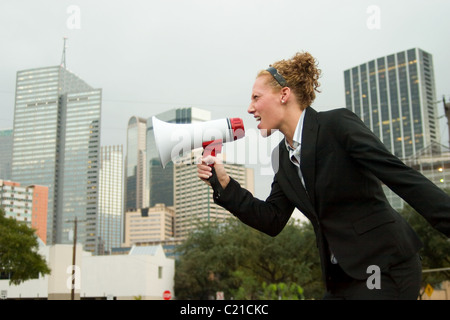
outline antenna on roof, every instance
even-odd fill
[[[66,70],[66,50],[67,46],[66,45],[66,40],[68,39],[66,36],[62,39],[64,40],[63,51],[61,61],[61,67],[64,67]]]

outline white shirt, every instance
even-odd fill
[[[303,126],[304,118],[306,111],[306,109],[304,109],[300,117],[295,131],[293,137],[293,149],[285,139],[285,144],[287,149],[289,153],[290,160],[298,169],[298,174],[303,185],[305,188],[305,184],[303,176],[300,167],[300,162],[301,146]]]

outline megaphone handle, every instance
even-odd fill
[[[203,154],[205,157],[209,155],[216,157],[216,153],[220,153],[222,149],[222,145],[223,141],[220,139],[217,140],[214,140],[205,142],[204,141],[202,145],[204,149]],[[213,164],[208,165],[213,168],[214,164]]]
[[[209,181],[212,179],[217,179],[216,173],[214,167],[214,165],[210,165],[211,167],[211,173],[212,175],[206,180]]]

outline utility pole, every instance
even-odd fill
[[[75,217],[74,223],[74,227],[73,246],[72,267],[72,281],[71,296],[71,300],[74,300],[75,294],[75,274],[76,256],[76,252],[77,232],[77,217]]]
[[[76,216],[73,221],[67,220],[65,221],[68,222],[73,222],[74,224],[73,244],[72,264],[72,279],[71,296],[71,300],[75,300],[75,280],[76,260],[76,255],[77,235],[77,228],[78,222],[84,222],[87,220],[81,220],[79,221]]]

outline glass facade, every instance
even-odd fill
[[[12,128],[7,130],[0,130],[0,144],[1,148],[0,157],[0,179],[7,180],[11,180],[11,175],[12,153],[13,132]]]
[[[56,243],[70,243],[72,239],[73,220],[77,217],[82,220],[78,224],[78,235],[86,250],[95,252],[97,238],[96,229],[98,190],[98,175],[100,164],[99,158],[100,154],[100,136],[101,90],[92,90],[87,92],[63,94],[60,98],[61,106],[61,121],[64,129],[61,134],[62,140],[59,145],[60,157],[58,193],[57,234]]]
[[[123,190],[123,147],[121,146],[105,146],[101,147],[101,164],[99,182],[99,209],[97,225],[99,241],[99,254],[110,254],[113,248],[117,248],[121,247],[122,241],[122,235],[123,203],[122,198]]]
[[[344,71],[345,99],[346,107],[356,113],[364,122],[381,140],[392,153],[401,158],[407,158],[427,147],[440,142],[437,113],[432,55],[418,48],[408,50],[376,59]]]
[[[134,116],[128,121],[127,140],[126,167],[125,178],[125,211],[134,210],[148,206],[144,191],[145,187],[145,156],[146,158],[145,150],[146,146],[145,143],[146,121],[147,120]]]
[[[25,184],[36,184],[49,187],[47,239],[49,243],[71,243],[73,234],[73,218],[78,217],[78,238],[88,251],[96,251],[96,220],[98,189],[98,179],[100,142],[101,90],[92,88],[81,79],[61,66],[17,71],[14,124],[12,172],[13,180]]]

